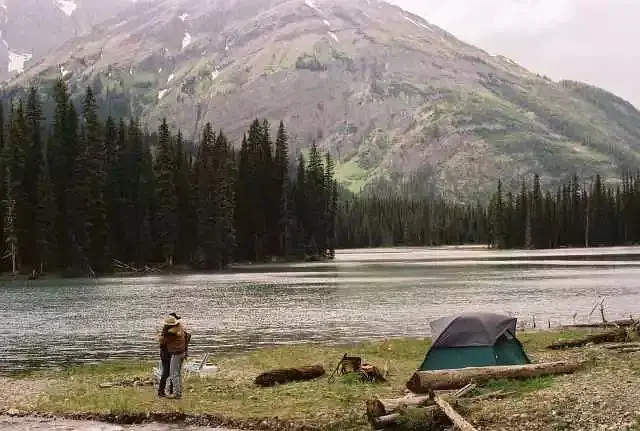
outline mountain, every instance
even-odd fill
[[[114,17],[119,13],[132,6],[132,0],[0,0],[0,79],[5,79],[23,71],[24,67],[61,46],[65,42],[80,35],[90,33],[94,25]]]
[[[139,5],[95,27],[91,33],[73,39],[5,83],[5,93],[12,94],[37,76],[47,99],[53,81],[62,76],[78,96],[91,84],[106,108],[104,114],[140,116],[152,129],[166,116],[171,126],[194,138],[207,120],[237,140],[254,117],[265,117],[274,122],[284,119],[296,147],[308,147],[314,139],[339,160],[338,173],[341,182],[353,190],[385,182],[398,183],[413,173],[451,195],[463,198],[484,197],[494,189],[499,176],[507,186],[517,186],[523,176],[537,172],[548,185],[575,173],[586,176],[598,173],[614,178],[624,169],[635,168],[640,160],[640,114],[631,104],[608,92],[576,82],[556,82],[529,71],[505,57],[491,54],[456,39],[453,35],[397,7],[378,0],[165,0]]]

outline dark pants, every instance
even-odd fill
[[[170,374],[170,364],[171,356],[167,357],[161,357],[162,366],[158,392],[160,394],[164,394],[167,380]],[[170,380],[169,385],[169,394],[173,394],[173,382],[174,381]]]

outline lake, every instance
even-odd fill
[[[494,251],[481,247],[444,247],[440,248],[404,248],[338,251],[335,261],[319,263],[244,265],[229,273],[70,280],[4,281],[0,289],[0,315],[3,321],[3,341],[0,350],[0,373],[116,358],[157,358],[155,339],[163,315],[172,311],[184,316],[185,323],[192,331],[192,355],[207,351],[213,354],[247,351],[265,346],[304,342],[348,342],[399,336],[429,337],[429,322],[434,318],[466,310],[488,310],[516,315],[521,325],[532,326],[533,316],[540,327],[599,319],[599,311],[590,314],[599,297],[605,296],[606,317],[611,320],[640,314],[640,247],[527,251]]]

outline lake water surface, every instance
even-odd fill
[[[527,251],[492,251],[476,247],[423,249],[406,248],[338,251],[333,262],[246,266],[229,273],[146,277],[2,282],[0,289],[0,313],[3,323],[3,334],[0,346],[0,373],[113,358],[156,358],[157,352],[154,337],[164,314],[174,311],[183,316],[192,333],[192,355],[207,351],[213,354],[252,350],[262,346],[303,342],[347,342],[395,336],[429,336],[429,321],[441,316],[466,310],[485,310],[513,314],[530,327],[534,314],[538,325],[557,324],[599,319],[599,312],[590,314],[599,297],[605,296],[607,318],[611,319],[640,314],[640,247]]]

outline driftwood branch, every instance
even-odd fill
[[[611,350],[625,349],[632,348],[640,348],[640,343],[637,342],[633,343],[629,342],[631,343],[618,343],[604,346],[606,349]]]
[[[461,388],[470,383],[482,384],[490,380],[507,379],[516,379],[536,377],[546,375],[573,373],[581,367],[583,363],[560,361],[560,362],[507,366],[469,367],[460,369],[421,371],[415,372],[405,386],[412,392],[419,394],[429,393],[430,390],[441,390]]]
[[[627,340],[628,336],[627,331],[623,328],[619,328],[612,331],[590,335],[578,339],[557,341],[546,347],[549,349],[556,350],[574,347],[580,347],[589,344],[601,344],[609,342],[623,342]]]
[[[433,411],[437,409],[432,398],[428,395],[418,395],[411,394],[402,398],[388,399],[375,399],[367,401],[367,415],[371,423],[375,429],[379,429],[391,426],[397,424],[401,416],[400,411],[406,408],[413,407],[424,407],[425,412]],[[449,399],[454,400],[463,397],[476,388],[476,384],[469,384],[452,394]]]
[[[437,394],[431,391],[430,390],[430,395],[436,404],[446,415],[457,428],[462,431],[477,431],[475,427],[465,420],[450,404]]]
[[[567,329],[578,329],[583,328],[587,329],[608,328],[614,328],[627,327],[632,326],[639,321],[632,319],[623,319],[609,322],[601,322],[587,323],[567,325],[562,326],[562,328]]]

